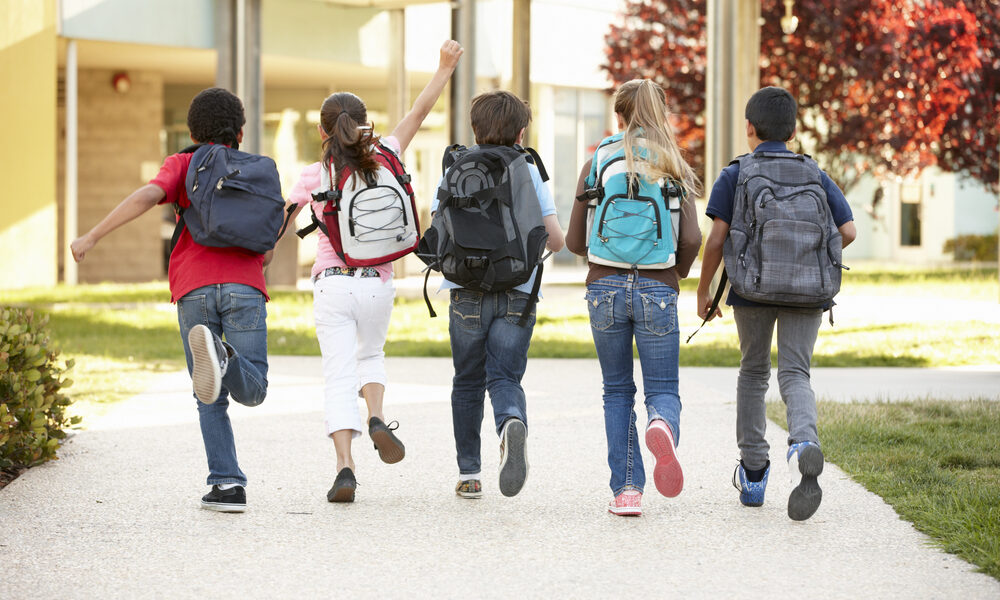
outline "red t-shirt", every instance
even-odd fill
[[[171,301],[175,302],[189,292],[202,286],[227,283],[237,283],[251,286],[261,291],[268,300],[263,269],[264,255],[237,247],[207,247],[195,242],[185,226],[169,259],[168,278],[171,294]],[[166,158],[158,174],[149,182],[160,187],[165,193],[165,198],[158,204],[177,203],[183,208],[191,206],[185,187],[185,178],[193,153],[173,154]]]

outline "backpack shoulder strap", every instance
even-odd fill
[[[442,159],[442,177],[448,168],[454,164],[456,158],[455,154],[468,150],[465,146],[456,143],[449,146],[445,149]]]
[[[542,181],[545,182],[549,180],[549,177],[540,157],[534,149],[530,147],[523,147],[519,145],[515,145],[514,148],[519,151],[527,155],[527,160],[538,168]]]
[[[412,190],[405,188],[411,183],[412,179],[410,175],[405,171],[405,168],[399,156],[394,150],[378,141],[375,146],[376,150],[385,160],[387,168],[393,173],[398,182],[411,197],[413,196]]]
[[[178,242],[181,234],[185,226],[184,215],[185,209],[175,202],[174,205],[174,211],[178,218],[174,231],[171,237],[170,248],[171,255]],[[202,143],[196,143],[188,146],[176,153],[179,154],[193,154],[199,149],[208,144]],[[189,163],[189,169],[192,167]]]

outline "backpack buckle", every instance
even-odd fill
[[[328,190],[326,191],[312,194],[313,200],[317,202],[331,202],[337,207],[342,196],[341,190]]]

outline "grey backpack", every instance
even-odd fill
[[[778,152],[758,152],[741,156],[734,160],[740,167],[729,233],[723,248],[726,273],[736,293],[745,299],[768,304],[803,307],[825,307],[839,291],[841,279],[842,238],[834,222],[822,182],[822,171],[809,156]]]
[[[430,226],[421,239],[417,251],[417,256],[428,265],[428,277],[431,269],[441,272],[446,279],[465,288],[485,292],[508,290],[527,282],[537,265],[538,270],[528,304],[518,325],[524,326],[537,299],[542,273],[543,254],[548,237],[529,168],[529,161],[538,168],[543,181],[548,177],[534,150],[508,146],[481,145],[468,148],[455,145],[446,150],[443,162],[444,176],[437,195],[439,203]],[[431,317],[435,315],[426,292],[426,277],[424,295]]]

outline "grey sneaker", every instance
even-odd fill
[[[226,372],[228,364],[228,353],[222,342],[207,326],[200,324],[191,328],[188,335],[188,341],[192,356],[192,377],[195,394],[199,401],[205,404],[213,404],[220,394],[222,378]]]
[[[794,520],[801,521],[810,518],[816,511],[821,503],[822,491],[817,480],[818,476],[822,473],[824,465],[824,456],[818,445],[809,441],[792,444],[789,448],[787,457],[792,483],[798,483],[790,494],[787,507],[788,516]]]
[[[502,494],[509,497],[514,496],[523,488],[528,472],[528,464],[526,454],[526,427],[523,421],[516,418],[511,418],[504,423],[501,434],[500,454],[499,487]]]

